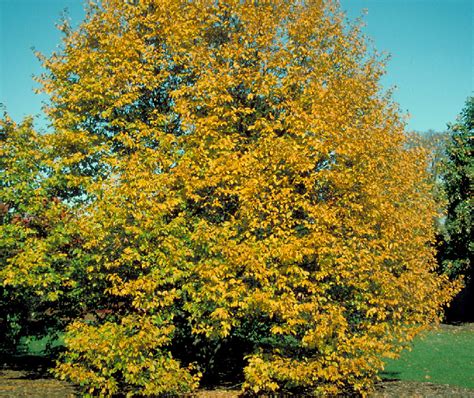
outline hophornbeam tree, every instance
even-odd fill
[[[102,394],[122,392],[147,395],[185,392],[197,387],[200,376],[208,377],[210,363],[226,356],[226,350],[239,353],[244,390],[253,393],[287,391],[318,395],[352,391],[364,393],[370,389],[385,357],[394,355],[424,326],[437,320],[444,304],[452,297],[454,285],[435,273],[433,250],[435,205],[432,198],[424,150],[408,143],[398,108],[380,86],[384,60],[368,48],[358,25],[348,23],[334,1],[106,0],[88,5],[85,21],[74,31],[65,23],[62,49],[43,61],[48,72],[40,79],[52,100],[47,110],[56,132],[51,138],[58,152],[55,166],[80,193],[75,201],[83,200],[77,218],[82,243],[78,255],[94,300],[89,300],[83,316],[70,323],[65,336],[66,352],[56,374]],[[90,316],[100,306],[100,315]]]

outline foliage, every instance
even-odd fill
[[[155,319],[148,317],[135,318],[130,316],[122,319],[120,323],[106,322],[99,327],[90,326],[80,322],[71,324],[68,328],[68,336],[66,342],[69,349],[64,362],[55,370],[60,377],[70,379],[86,385],[90,393],[97,392],[104,394],[124,393],[129,392],[131,396],[138,394],[155,396],[164,393],[178,394],[187,391],[190,386],[197,386],[199,375],[192,377],[186,369],[181,369],[178,362],[165,353],[160,352],[160,348],[168,342],[172,326],[156,325]],[[134,386],[133,391],[128,386]]]
[[[0,187],[0,282],[0,307],[2,311],[2,349],[13,352],[20,342],[21,337],[30,336],[54,338],[71,320],[83,315],[91,307],[100,309],[100,297],[94,294],[97,282],[90,283],[86,267],[88,260],[81,248],[83,241],[81,235],[83,218],[73,196],[81,194],[74,182],[76,178],[72,171],[64,172],[64,164],[57,161],[62,152],[54,135],[40,134],[33,129],[33,119],[28,118],[19,124],[14,123],[6,113],[0,121]]]
[[[6,114],[0,122],[0,218],[0,275],[3,283],[0,287],[0,305],[2,317],[1,332],[2,349],[13,350],[22,335],[40,333],[51,324],[40,322],[43,313],[48,307],[48,303],[58,298],[58,287],[61,277],[54,271],[55,263],[61,262],[61,255],[58,251],[58,237],[55,232],[66,215],[56,199],[49,194],[46,185],[42,183],[47,173],[46,153],[42,138],[32,129],[32,119],[26,119],[21,125],[16,125]],[[35,326],[40,326],[38,331]]]
[[[450,136],[449,132],[437,132],[430,130],[423,133],[419,133],[415,141],[428,152],[428,171],[431,182],[433,186],[435,199],[439,207],[439,224],[444,216],[444,212],[446,204],[446,197],[443,182],[443,178],[446,160],[447,157],[446,150]],[[437,227],[442,231],[442,226],[440,225]]]
[[[68,223],[54,222],[55,228],[40,240],[28,239],[28,246],[8,259],[4,286],[31,286],[57,302],[62,296],[77,303],[65,336],[67,351],[55,372],[92,392],[108,395],[121,390],[130,394],[154,395],[195,390],[200,374],[207,371],[206,359],[225,354],[221,349],[238,342],[245,357],[243,389],[251,393],[293,391],[313,395],[347,391],[368,392],[385,356],[394,356],[425,325],[439,319],[440,310],[457,288],[446,277],[435,275],[432,220],[436,210],[426,172],[426,151],[408,143],[398,109],[388,96],[381,93],[379,79],[384,67],[378,56],[367,49],[358,25],[346,25],[344,17],[332,1],[299,1],[243,2],[239,1],[105,0],[101,4],[90,3],[86,19],[76,32],[65,23],[61,28],[65,33],[62,50],[43,60],[48,72],[40,80],[52,99],[47,111],[56,132],[47,137],[52,184],[60,192],[58,206],[73,213]],[[29,242],[41,243],[42,263],[32,263]],[[66,239],[68,247],[53,240]],[[185,356],[181,343],[190,348]],[[23,280],[24,270],[31,276]]]
[[[445,225],[445,247],[442,254],[444,271],[453,277],[460,275],[466,276],[468,284],[472,282],[473,274],[471,260],[474,255],[474,244],[472,238],[472,217],[474,210],[472,193],[474,170],[474,163],[472,155],[473,149],[474,107],[474,97],[469,97],[458,121],[449,127],[452,133],[447,150],[447,156],[443,178],[447,201],[447,215]]]

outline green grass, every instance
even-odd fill
[[[42,356],[47,355],[47,350],[48,346],[52,348],[56,348],[64,345],[63,339],[62,335],[58,337],[50,335],[48,335],[40,339],[33,336],[25,337],[20,340],[20,344],[19,351],[24,353],[28,355],[33,355]]]
[[[448,384],[468,388],[474,388],[474,327],[460,326],[430,331],[415,340],[412,351],[403,352],[398,360],[387,360],[385,371],[381,373],[381,378],[428,382],[440,384]]]

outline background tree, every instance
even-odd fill
[[[47,333],[47,328],[56,328],[59,319],[46,314],[46,311],[54,311],[54,303],[62,293],[64,270],[58,271],[65,263],[60,247],[66,244],[63,229],[68,212],[48,185],[47,181],[50,171],[47,161],[47,151],[43,137],[35,132],[32,126],[32,119],[27,119],[17,126],[6,114],[0,121],[0,212],[1,219],[0,230],[0,276],[2,283],[0,289],[0,304],[2,311],[2,343],[7,350],[14,351],[21,336]]]
[[[42,204],[40,198],[36,199],[35,192],[38,188],[38,179],[41,167],[42,152],[38,143],[38,138],[31,128],[32,120],[26,120],[21,126],[17,126],[5,115],[0,124],[0,215],[1,219],[0,230],[0,270],[3,271],[7,265],[7,261],[15,254],[19,252],[22,244],[31,228],[31,224],[38,224],[35,212]],[[3,284],[0,288],[1,329],[1,350],[13,351],[18,343],[19,338],[26,332],[31,315],[30,308],[37,308],[30,292],[21,291],[21,293]]]
[[[68,162],[76,162],[70,149],[62,162],[57,162],[65,153],[63,145],[53,135],[37,133],[33,127],[33,118],[28,118],[19,124],[13,122],[6,113],[0,121],[0,288],[2,348],[15,354],[21,337],[43,337],[47,335],[52,338],[63,331],[66,324],[76,317],[83,315],[86,308],[101,308],[89,279],[86,267],[88,258],[83,255],[81,248],[83,241],[81,234],[83,227],[80,220],[84,220],[79,210],[79,205],[86,197],[77,182],[77,170],[68,166]],[[67,143],[79,150],[80,144],[75,140]]]
[[[447,200],[447,213],[444,227],[445,231],[445,244],[441,254],[443,270],[452,277],[461,275],[465,277],[466,288],[463,297],[456,307],[457,316],[452,312],[453,320],[473,320],[474,314],[471,310],[473,302],[473,273],[472,262],[474,247],[472,232],[472,219],[474,210],[472,193],[474,169],[473,152],[474,104],[474,96],[467,99],[466,104],[457,122],[450,126],[451,136],[447,149],[447,158],[445,162],[445,169],[443,177],[445,192]]]
[[[336,4],[330,1],[275,1],[271,2],[151,0],[132,1],[105,0],[100,4],[90,3],[84,23],[74,32],[65,23],[63,49],[44,61],[48,72],[41,79],[52,100],[48,113],[57,132],[48,138],[54,150],[54,170],[74,199],[74,229],[80,231],[81,245],[66,263],[85,272],[74,278],[76,288],[84,293],[84,309],[68,327],[65,338],[67,352],[57,369],[57,374],[102,394],[121,392],[148,395],[194,390],[202,373],[209,375],[208,360],[238,351],[245,380],[242,389],[256,393],[288,390],[308,394],[333,394],[343,391],[367,392],[386,356],[393,356],[424,326],[439,319],[440,311],[457,286],[435,272],[432,220],[436,212],[428,177],[425,150],[408,145],[397,106],[379,88],[384,63],[367,48],[357,25],[347,24]],[[102,315],[89,317],[98,307]]]
[[[437,240],[437,246],[442,245],[444,240],[444,227],[446,203],[447,202],[443,179],[447,155],[446,152],[448,143],[450,136],[449,132],[438,132],[430,130],[426,132],[416,133],[412,133],[412,145],[419,145],[428,153],[428,173],[433,189],[433,195],[436,203],[438,215],[436,216],[435,221]]]

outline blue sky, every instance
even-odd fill
[[[351,18],[359,17],[363,9],[367,9],[365,33],[372,38],[377,49],[391,54],[392,58],[388,66],[387,74],[382,81],[386,88],[397,86],[394,96],[403,111],[410,114],[407,128],[420,131],[434,130],[441,131],[445,129],[446,123],[454,121],[468,96],[473,94],[473,52],[474,40],[473,19],[474,3],[470,0],[341,0],[341,4]],[[34,94],[32,76],[41,73],[42,67],[30,48],[34,47],[45,54],[50,54],[60,42],[60,35],[55,26],[65,8],[68,12],[74,26],[84,17],[82,0],[0,0],[0,103],[5,104],[9,113],[16,121],[29,114],[40,114],[42,101],[47,97]]]

